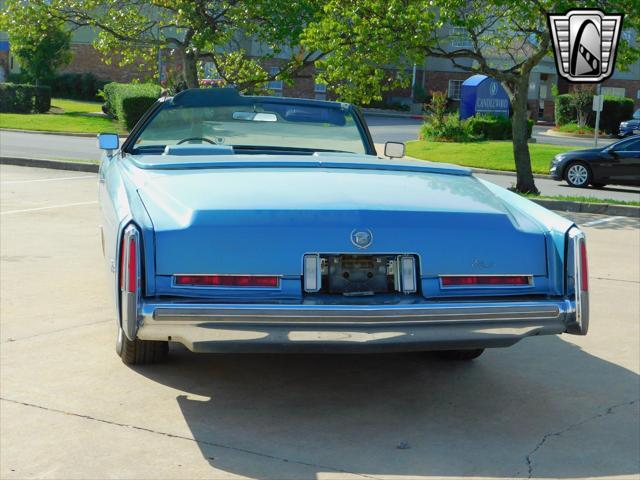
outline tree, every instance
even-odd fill
[[[571,104],[576,111],[577,121],[580,128],[584,128],[592,109],[594,92],[593,91],[593,86],[589,85],[582,85],[575,88],[571,95]]]
[[[117,51],[120,64],[133,64],[148,72],[150,64],[155,67],[160,49],[171,49],[182,62],[181,72],[188,88],[198,87],[198,70],[200,62],[211,62],[224,82],[245,91],[262,87],[269,81],[276,79],[289,80],[301,74],[321,55],[298,48],[300,35],[305,25],[313,20],[320,11],[319,0],[59,0],[6,0],[6,9],[10,12],[23,9],[28,3],[46,11],[50,17],[76,28],[91,27],[98,31],[94,46],[109,58]],[[281,54],[286,57],[278,73],[269,73],[263,66],[265,59],[274,58]],[[251,42],[258,42],[263,50],[259,58],[252,58],[249,54]],[[30,25],[26,21],[23,29],[28,29]]]
[[[70,32],[64,29],[62,23],[45,15],[41,15],[42,11],[33,5],[25,5],[23,9],[14,15],[6,10],[0,14],[0,30],[8,31],[13,52],[19,59],[22,72],[28,81],[37,85],[41,84],[48,84],[55,76],[59,68],[69,63],[72,57],[70,46]],[[29,28],[22,28],[27,18],[30,23]]]
[[[530,72],[544,57],[551,54],[551,44],[546,17],[547,13],[563,12],[575,7],[575,2],[546,0],[533,0],[516,2],[510,0],[360,0],[329,0],[325,7],[322,19],[309,26],[302,41],[308,48],[333,52],[322,60],[323,80],[342,95],[352,100],[368,101],[380,98],[382,92],[403,83],[403,78],[395,78],[382,82],[386,65],[394,65],[405,71],[414,63],[421,63],[425,57],[445,58],[462,71],[485,74],[500,81],[509,96],[513,115],[512,124],[513,148],[517,174],[516,189],[521,192],[538,192],[534,182],[528,146],[527,103]],[[637,0],[609,0],[602,7],[608,12],[627,12],[625,27],[639,31],[640,15],[631,16],[628,12],[637,12]],[[619,47],[622,51],[618,58],[628,62],[638,59],[638,47],[632,47],[624,38]],[[581,2],[581,7],[600,6],[599,1]]]

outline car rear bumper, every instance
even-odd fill
[[[366,352],[428,350],[494,347],[509,346],[526,337],[575,331],[576,315],[575,302],[565,299],[553,300],[494,302],[423,302],[387,305],[277,304],[211,304],[164,302],[143,303],[139,315],[137,337],[143,340],[168,340],[180,342],[194,352]]]

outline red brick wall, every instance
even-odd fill
[[[425,89],[428,95],[433,91],[437,91],[448,92],[448,84],[449,80],[465,80],[474,74],[466,72],[454,72],[432,71],[426,71],[427,75]]]
[[[111,64],[107,64],[103,62],[103,56],[90,45],[84,44],[72,44],[73,58],[69,65],[62,69],[60,73],[70,72],[79,73],[91,73],[101,80],[108,80],[122,82],[128,82],[135,79],[142,80],[148,78],[156,72],[157,68],[157,63],[150,64],[128,65],[121,67],[118,64],[119,56],[114,54],[111,58]],[[137,66],[142,65],[141,71]]]

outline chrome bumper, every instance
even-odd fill
[[[576,302],[566,299],[553,300],[498,302],[423,302],[404,304],[379,305],[285,304],[211,304],[164,302],[143,302],[139,311],[137,337],[144,340],[168,340],[180,342],[193,351],[206,352],[359,351],[398,351],[509,346],[525,337],[546,334],[559,334],[576,327]]]

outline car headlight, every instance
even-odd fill
[[[624,128],[628,127],[628,122],[621,122],[620,124],[620,128]]]

